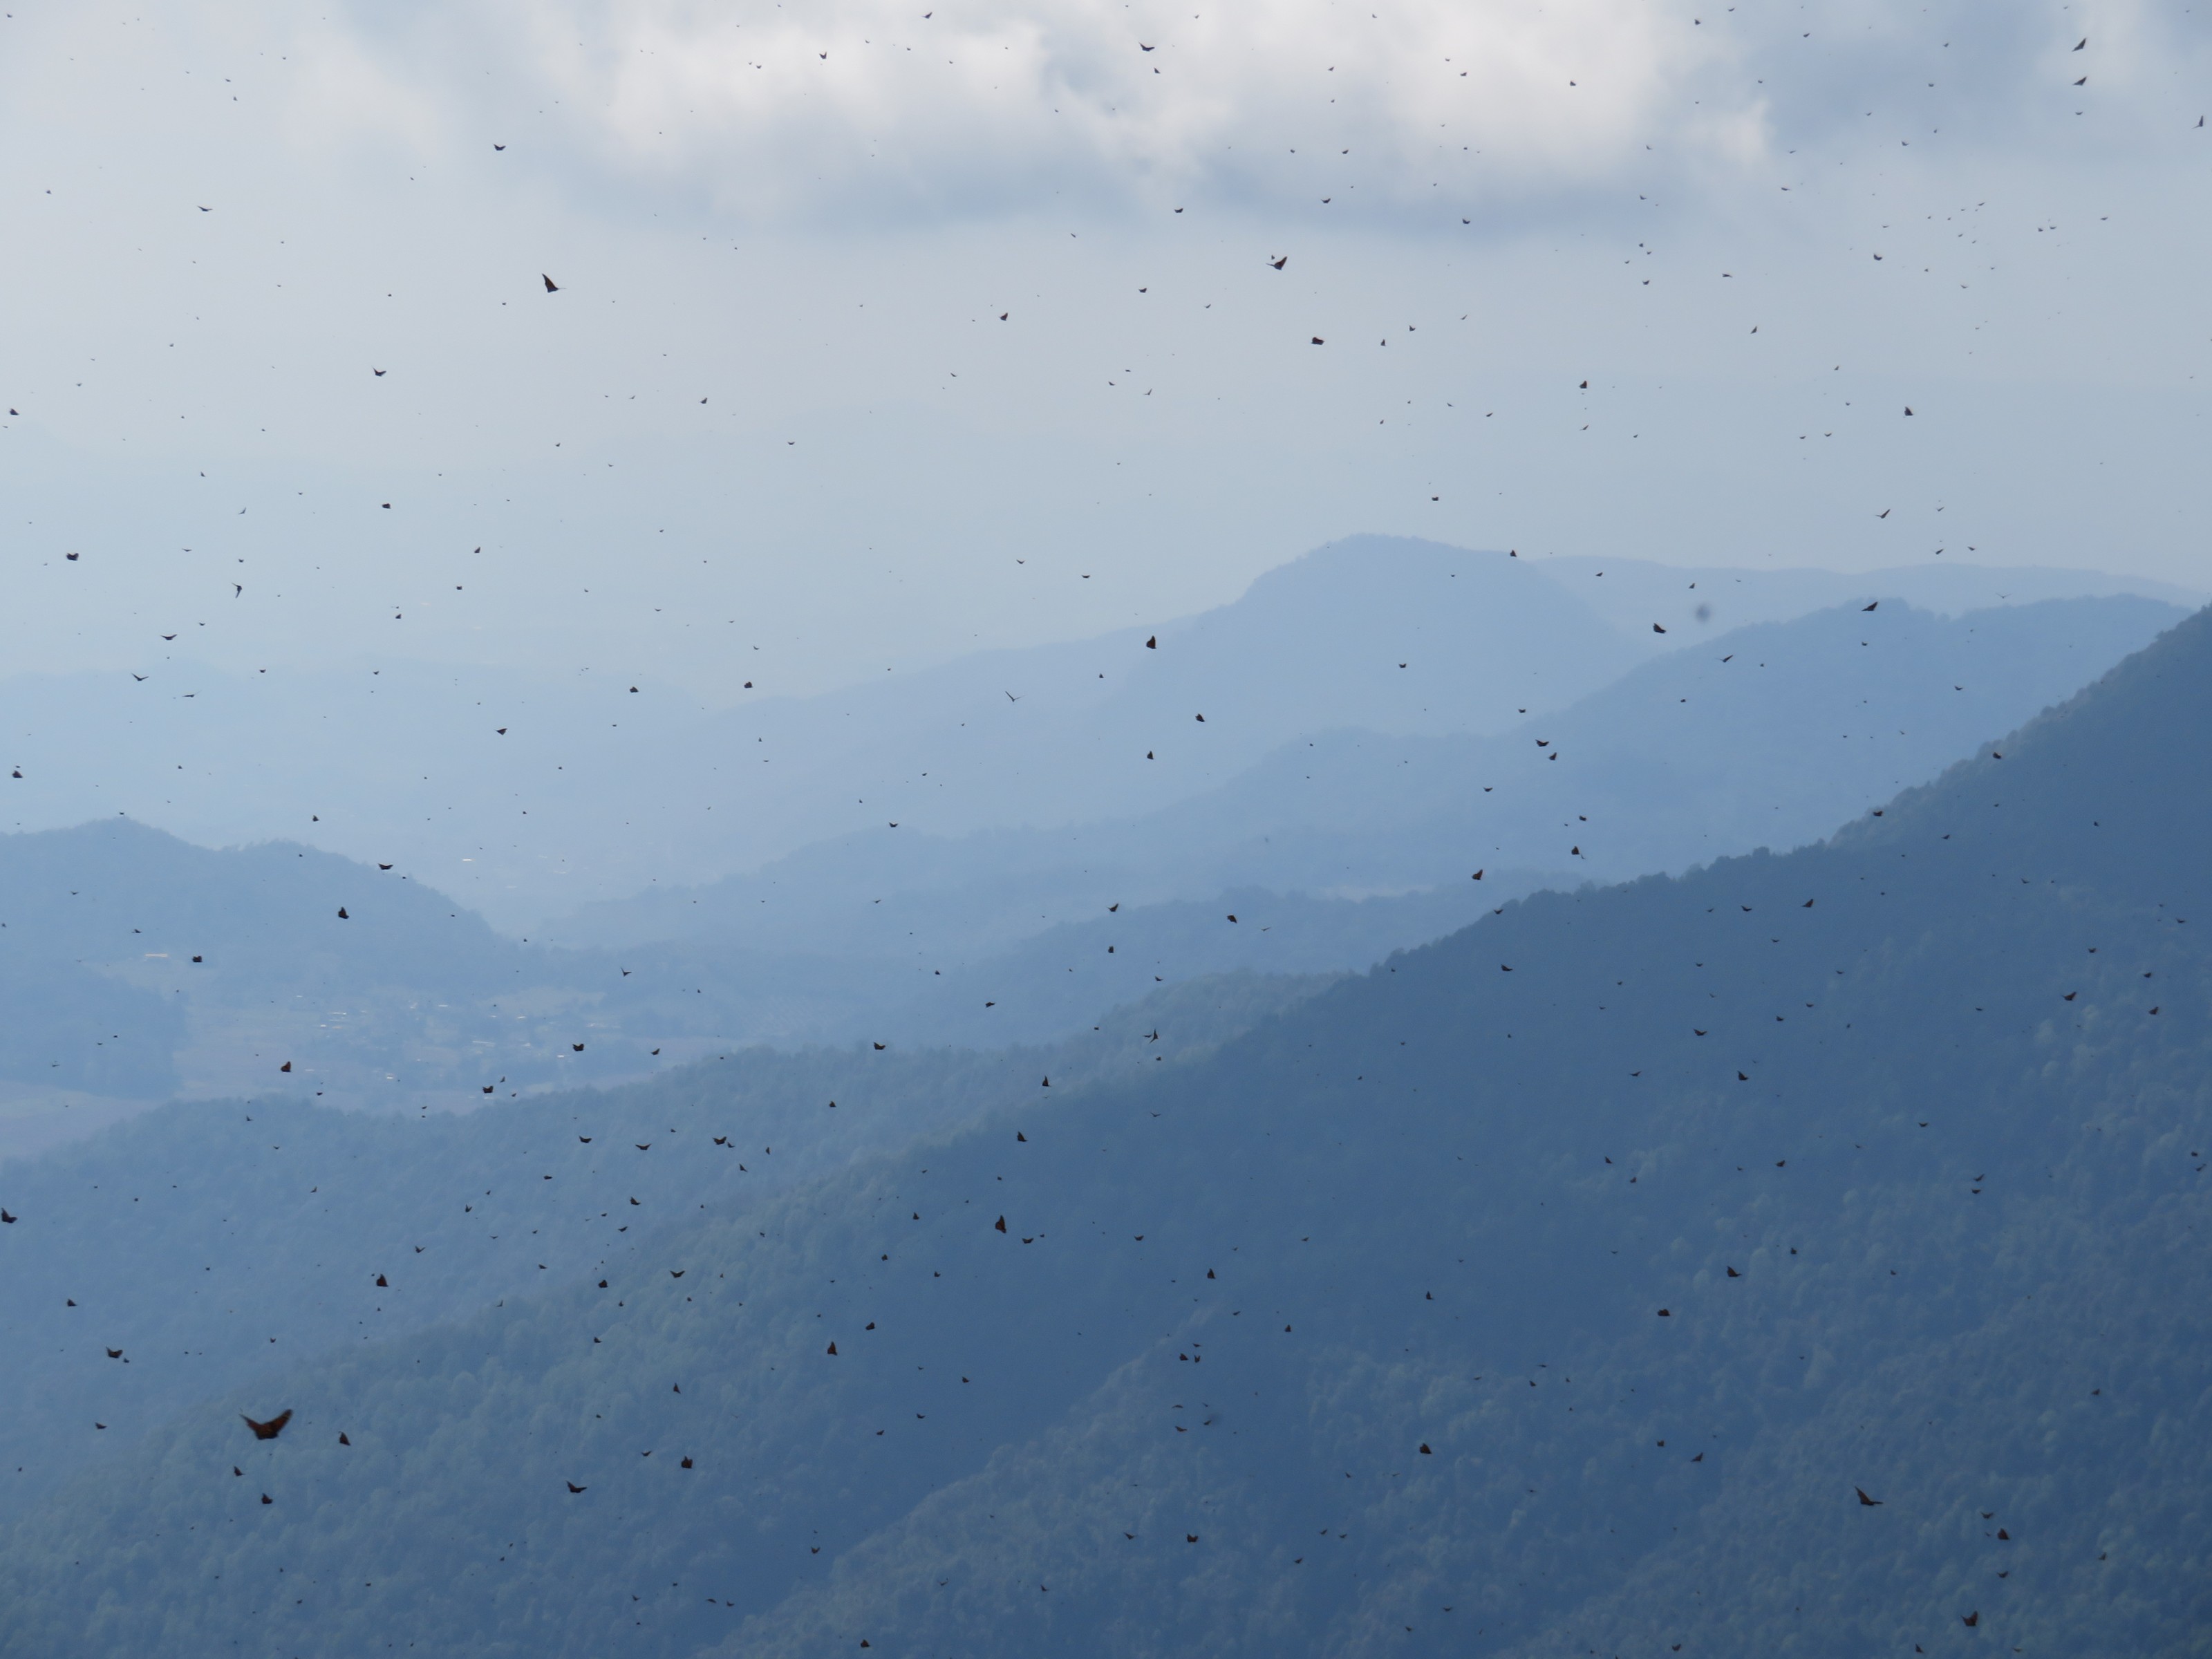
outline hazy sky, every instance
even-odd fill
[[[645,658],[712,695],[758,673],[799,691],[957,653],[1188,613],[1319,541],[1365,529],[1545,552],[1860,568],[1929,558],[2083,566],[2203,583],[2212,187],[2212,33],[2200,9],[2142,4],[1437,3],[15,3],[0,25],[0,532],[7,668],[131,667],[167,651],[241,668],[385,653],[562,669]]]

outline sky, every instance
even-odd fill
[[[2212,29],[2198,8],[2131,3],[739,3],[15,4],[0,24],[0,652],[9,672],[133,668],[180,653],[227,669],[401,658],[563,672],[644,659],[714,702],[750,678],[791,692],[1197,611],[1317,543],[1367,531],[1552,555],[1860,569],[1934,559],[2086,568],[2203,586],[2211,333],[2202,298],[2212,222]]]

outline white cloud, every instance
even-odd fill
[[[340,72],[324,118],[423,129],[419,95],[434,85],[451,123],[498,113],[530,141],[623,188],[665,191],[750,221],[836,221],[857,211],[905,220],[1224,204],[1443,224],[1504,211],[1515,219],[1630,182],[1765,183],[1790,152],[1887,153],[1945,135],[1948,144],[2072,153],[2173,123],[2209,52],[2205,25],[2128,0],[1993,9],[1978,0],[1819,0],[1771,15],[1701,0],[1273,0],[1218,9],[1201,1],[870,0],[708,4],[697,0],[465,0],[444,6],[355,6],[319,43],[324,53],[361,62]],[[2075,117],[2072,80],[2088,72],[2101,100],[2094,129]],[[381,81],[369,109],[345,93]]]
[[[869,0],[796,7],[647,3],[480,3],[362,23],[359,47],[447,80],[457,96],[489,62],[562,110],[563,138],[620,175],[675,185],[750,217],[815,216],[863,201],[902,215],[1032,210],[1060,197],[1118,204],[1216,198],[1443,215],[1614,178],[1662,143],[1738,165],[1762,149],[1764,94],[1728,73],[1734,50],[1721,32],[1693,22],[1692,5],[1563,0],[1539,8],[1498,0],[1422,0],[1389,5],[1286,0],[1221,11],[1074,0],[1054,5]]]
[[[1774,15],[1691,0],[1270,0],[1217,11],[1202,0],[993,0],[705,3],[699,0],[355,0],[321,12],[236,0],[180,7],[129,22],[67,9],[13,20],[17,64],[74,65],[52,88],[0,71],[61,131],[81,125],[92,83],[124,113],[176,100],[173,70],[237,79],[276,100],[285,143],[312,156],[367,144],[431,162],[492,140],[510,143],[509,167],[566,197],[668,199],[757,224],[914,222],[1052,211],[1080,216],[1203,204],[1415,225],[1525,222],[1631,185],[1703,195],[1778,182],[1812,155],[1864,160],[1942,138],[1948,152],[2120,152],[2198,113],[2189,103],[2211,54],[2205,22],[2128,0],[1993,9],[1976,0],[1815,0]]]

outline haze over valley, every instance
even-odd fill
[[[46,1017],[18,1025],[3,1065],[14,1145],[40,1146],[155,1099],[263,1091],[273,1072],[332,1103],[448,1110],[572,1081],[643,1075],[735,1045],[888,1039],[937,1045],[1044,1042],[1085,1029],[1101,1010],[1207,974],[1347,972],[1466,925],[1507,896],[1681,870],[1726,854],[1802,844],[2081,686],[2183,613],[2164,598],[2106,592],[2014,602],[2000,595],[2069,585],[2059,573],[1898,572],[1870,599],[1723,629],[1685,577],[1673,633],[1631,635],[1577,599],[1577,582],[1500,555],[1368,538],[1308,555],[1220,612],[1017,663],[993,659],[761,713],[718,726],[559,723],[586,785],[517,786],[586,869],[650,863],[689,816],[745,825],[780,808],[847,827],[750,865],[770,832],[753,823],[718,848],[729,872],[702,884],[664,883],[500,931],[422,875],[442,854],[432,832],[494,819],[484,805],[391,827],[384,857],[350,860],[321,849],[392,810],[400,745],[444,754],[421,723],[374,718],[344,757],[308,739],[346,713],[257,686],[246,712],[190,709],[232,742],[246,720],[266,800],[319,800],[307,834],[210,852],[177,838],[162,811],[0,841],[8,969]],[[1945,615],[1893,597],[1935,580],[1996,604]],[[685,785],[683,753],[743,756],[761,771]],[[112,750],[73,737],[57,750],[126,774]],[[117,720],[129,742],[179,741],[176,729]],[[795,786],[777,768],[793,750],[813,760]],[[70,708],[62,728],[80,736],[96,716]],[[58,792],[33,763],[25,794]],[[690,857],[711,869],[708,830]]]
[[[2212,217],[2212,24],[2174,7],[1265,0],[1232,14],[1064,3],[187,0],[149,13],[24,0],[0,16],[0,1659],[1032,1659],[2206,1658],[2212,1625],[2212,351],[2201,298]]]

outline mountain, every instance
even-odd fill
[[[0,1094],[19,1108],[7,1148],[62,1129],[55,1120],[179,1091],[258,1091],[283,1082],[349,1102],[413,1105],[424,1096],[472,1094],[494,1075],[522,1086],[651,1069],[645,1045],[630,1042],[592,1017],[591,985],[617,975],[593,956],[553,952],[496,935],[482,919],[410,878],[290,842],[210,850],[122,817],[0,838],[0,973],[20,988],[22,1019],[0,1043]],[[62,1084],[98,1097],[52,1099]]]
[[[1707,647],[1667,653],[1540,721],[1500,735],[1332,731],[1278,749],[1216,789],[1150,813],[1046,830],[994,830],[955,839],[883,827],[804,849],[752,878],[602,910],[592,924],[604,945],[573,951],[506,937],[422,880],[288,842],[211,852],[122,818],[0,839],[0,963],[39,1015],[0,1041],[0,1152],[50,1144],[164,1094],[257,1094],[281,1077],[333,1104],[472,1104],[485,1083],[508,1092],[646,1073],[732,1044],[880,1039],[988,1046],[1050,1041],[1166,983],[1233,970],[1297,974],[1355,969],[1455,929],[1510,896],[1684,866],[1719,853],[1800,844],[2075,690],[2172,619],[2166,606],[2122,599],[2047,602],[1942,618],[1888,601],[1734,631]]]
[[[1242,599],[1209,612],[1061,645],[975,653],[937,668],[810,697],[781,696],[764,681],[734,708],[711,707],[640,663],[544,678],[394,660],[240,676],[220,674],[185,658],[149,659],[143,683],[124,674],[19,678],[0,684],[0,707],[13,733],[11,821],[31,829],[124,814],[217,845],[298,837],[364,861],[392,861],[519,934],[588,900],[752,867],[824,836],[896,821],[932,834],[1070,821],[1160,805],[1206,787],[1300,732],[1347,721],[1394,732],[1499,729],[1518,708],[1553,708],[1607,682],[1650,651],[1520,560],[1414,541],[1363,537],[1330,544],[1261,578]]]
[[[135,1441],[185,1406],[243,1384],[281,1358],[395,1337],[535,1290],[548,1273],[564,1281],[606,1273],[714,1201],[723,1215],[979,1110],[1025,1098],[1042,1074],[1065,1086],[1185,1060],[1328,984],[1327,979],[1231,975],[1164,989],[1051,1047],[978,1052],[938,1049],[733,1050],[643,1082],[494,1100],[476,1111],[422,1115],[335,1109],[287,1092],[172,1104],[48,1156],[0,1164],[0,1200],[17,1218],[1,1238],[0,1327],[12,1334],[16,1408],[0,1427],[0,1513],[15,1511],[70,1470],[87,1411],[107,1425],[101,1443]],[[612,1177],[623,1191],[603,1215],[577,1197]]]
[[[6,828],[43,830],[123,815],[204,845],[301,842],[366,862],[389,862],[520,937],[588,904],[753,872],[812,843],[884,829],[947,838],[1138,817],[1218,787],[1279,746],[1344,728],[1400,737],[1496,734],[1595,691],[1669,645],[1887,594],[1945,612],[2126,591],[2171,601],[2174,590],[2078,572],[2017,572],[1934,564],[1863,578],[1825,572],[1681,572],[1629,560],[1583,567],[1396,538],[1357,537],[1327,544],[1266,574],[1236,600],[1194,617],[1139,619],[1097,638],[963,655],[937,666],[804,696],[738,665],[737,704],[704,697],[655,663],[586,655],[557,672],[414,660],[393,653],[307,667],[222,672],[149,635],[145,659],[106,672],[0,679]],[[1678,580],[1727,589],[1705,623],[1672,591]],[[759,618],[728,617],[729,655],[741,665]]]
[[[37,960],[0,932],[0,993],[9,1016],[0,1033],[0,1078],[54,1097],[158,1094],[175,1087],[179,1077],[173,1054],[185,1038],[182,1011],[149,990],[116,981],[74,963]]]
[[[636,1654],[965,1653],[1955,1652],[1972,1643],[2088,1655],[2197,1653],[2212,1619],[2203,1492],[2212,1476],[2212,982],[2201,828],[2212,805],[2212,614],[2195,615],[2069,702],[1812,847],[1518,902],[1149,1076],[1053,1084],[750,1206],[725,1165],[702,1215],[625,1258],[434,1329],[283,1364],[87,1470],[0,1543],[1,1651]],[[585,1227],[623,1203],[622,1176],[577,1174]],[[293,1409],[283,1439],[256,1443],[235,1419]],[[519,1147],[503,1181],[539,1175]]]
[[[996,831],[954,841],[876,829],[808,848],[750,876],[594,908],[556,928],[554,936],[616,945],[710,933],[755,949],[880,957],[939,967],[982,963],[1055,925],[1091,924],[1119,902],[1133,931],[1146,906],[1207,901],[1233,887],[1361,899],[1463,884],[1476,867],[1538,872],[1567,884],[1680,869],[1721,854],[1802,844],[2072,693],[2182,614],[2148,599],[2049,601],[1948,617],[1876,600],[1731,631],[1707,646],[1668,652],[1565,708],[1493,736],[1323,729],[1275,750],[1219,787],[1153,812],[1044,831]],[[1330,965],[1361,967],[1390,948],[1425,941],[1472,915],[1455,896],[1444,897],[1449,925],[1382,939],[1382,949]],[[1243,965],[1279,966],[1248,933]]]
[[[117,968],[151,963],[166,994],[188,979],[218,982],[228,997],[243,1000],[285,992],[312,998],[363,981],[398,981],[442,992],[507,976],[523,953],[477,918],[404,874],[382,872],[293,842],[211,851],[127,819],[112,817],[64,830],[6,836],[0,846],[0,911],[11,933],[49,948],[65,947],[76,959]]]
[[[2189,609],[2200,607],[2212,593],[2161,582],[2055,567],[1992,567],[1932,557],[1925,562],[1851,573],[1812,568],[1758,568],[1677,566],[1594,556],[1567,556],[1540,560],[1535,567],[1624,631],[1644,631],[1654,622],[1699,639],[1755,623],[1784,621],[1819,610],[1883,596],[1945,615],[2066,599],[2132,596]]]

